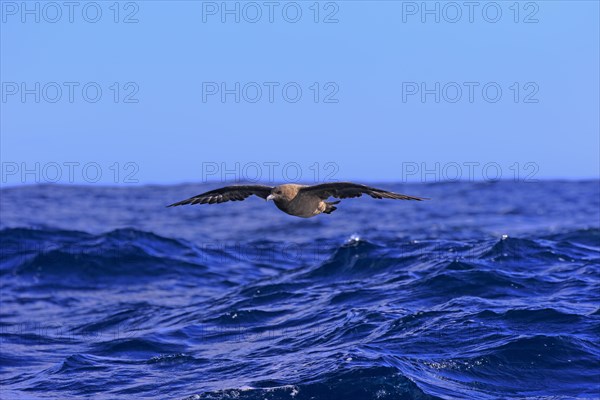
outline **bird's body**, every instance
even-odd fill
[[[284,196],[274,196],[273,201],[278,208],[290,215],[306,218],[312,217],[324,212],[329,213],[336,209],[332,204],[320,199],[318,196],[307,195],[300,190],[308,186],[292,184],[285,184],[277,187],[278,190],[281,190]]]
[[[273,201],[278,208],[289,215],[305,218],[309,218],[322,213],[330,214],[338,208],[334,206],[341,201],[329,202],[325,200],[331,197],[341,199],[359,197],[363,194],[379,199],[384,198],[406,200],[424,200],[424,198],[403,195],[363,185],[347,182],[337,182],[311,186],[292,184],[285,184],[273,187],[261,185],[243,185],[229,186],[204,193],[170,205],[168,207],[190,204],[211,204],[229,201],[241,201],[252,195]]]

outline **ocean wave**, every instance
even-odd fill
[[[304,400],[315,399],[330,399],[334,400],[361,399],[367,400],[372,399],[393,400],[404,399],[434,400],[440,398],[428,395],[421,390],[409,379],[393,368],[387,367],[370,367],[336,371],[314,378],[309,382],[272,387],[273,383],[269,382],[267,388],[253,387],[248,387],[237,389],[228,389],[189,396],[183,400],[226,399],[262,400],[297,399]]]
[[[447,208],[436,208],[434,228],[422,229],[422,216],[403,215],[407,225],[395,230],[396,215],[369,225],[369,217],[359,220],[365,230],[349,221],[343,231],[331,220],[285,223],[255,221],[241,213],[211,218],[195,215],[192,221],[185,216],[168,231],[169,220],[156,210],[156,225],[144,214],[154,206],[150,204],[134,227],[78,229],[7,227],[1,230],[0,276],[3,302],[0,314],[1,363],[6,366],[2,381],[8,396],[19,397],[19,393],[41,393],[48,398],[90,397],[104,387],[109,397],[278,399],[549,398],[593,397],[592,381],[599,371],[600,229],[581,225],[539,230],[546,220],[530,222],[528,232],[512,232],[509,226],[498,227],[494,235],[485,230],[484,211],[466,207],[455,220]],[[503,207],[502,218],[524,218],[531,213],[527,202]],[[474,185],[483,192],[502,185]],[[561,215],[554,209],[542,209],[543,215]]]

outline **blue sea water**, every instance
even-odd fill
[[[378,185],[390,190],[432,198],[425,202],[382,201],[368,198],[345,200],[333,214],[309,219],[291,218],[260,198],[227,204],[164,208],[168,204],[215,187],[211,185],[120,187],[64,186],[42,185],[1,189],[0,320],[0,398],[5,399],[129,398],[188,399],[559,399],[600,398],[600,181],[567,182],[551,181],[533,183],[500,182]]]

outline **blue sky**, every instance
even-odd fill
[[[481,2],[404,2],[385,1],[295,2],[203,2],[199,1],[75,2],[71,9],[62,3],[1,1],[1,150],[3,185],[40,182],[120,184],[198,182],[214,180],[309,181],[356,179],[362,181],[432,181],[448,179],[495,179],[598,178],[600,161],[599,92],[599,10],[597,1]]]

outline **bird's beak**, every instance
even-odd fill
[[[274,199],[274,195],[273,194],[269,194],[271,195],[267,196],[266,200],[269,201]]]

